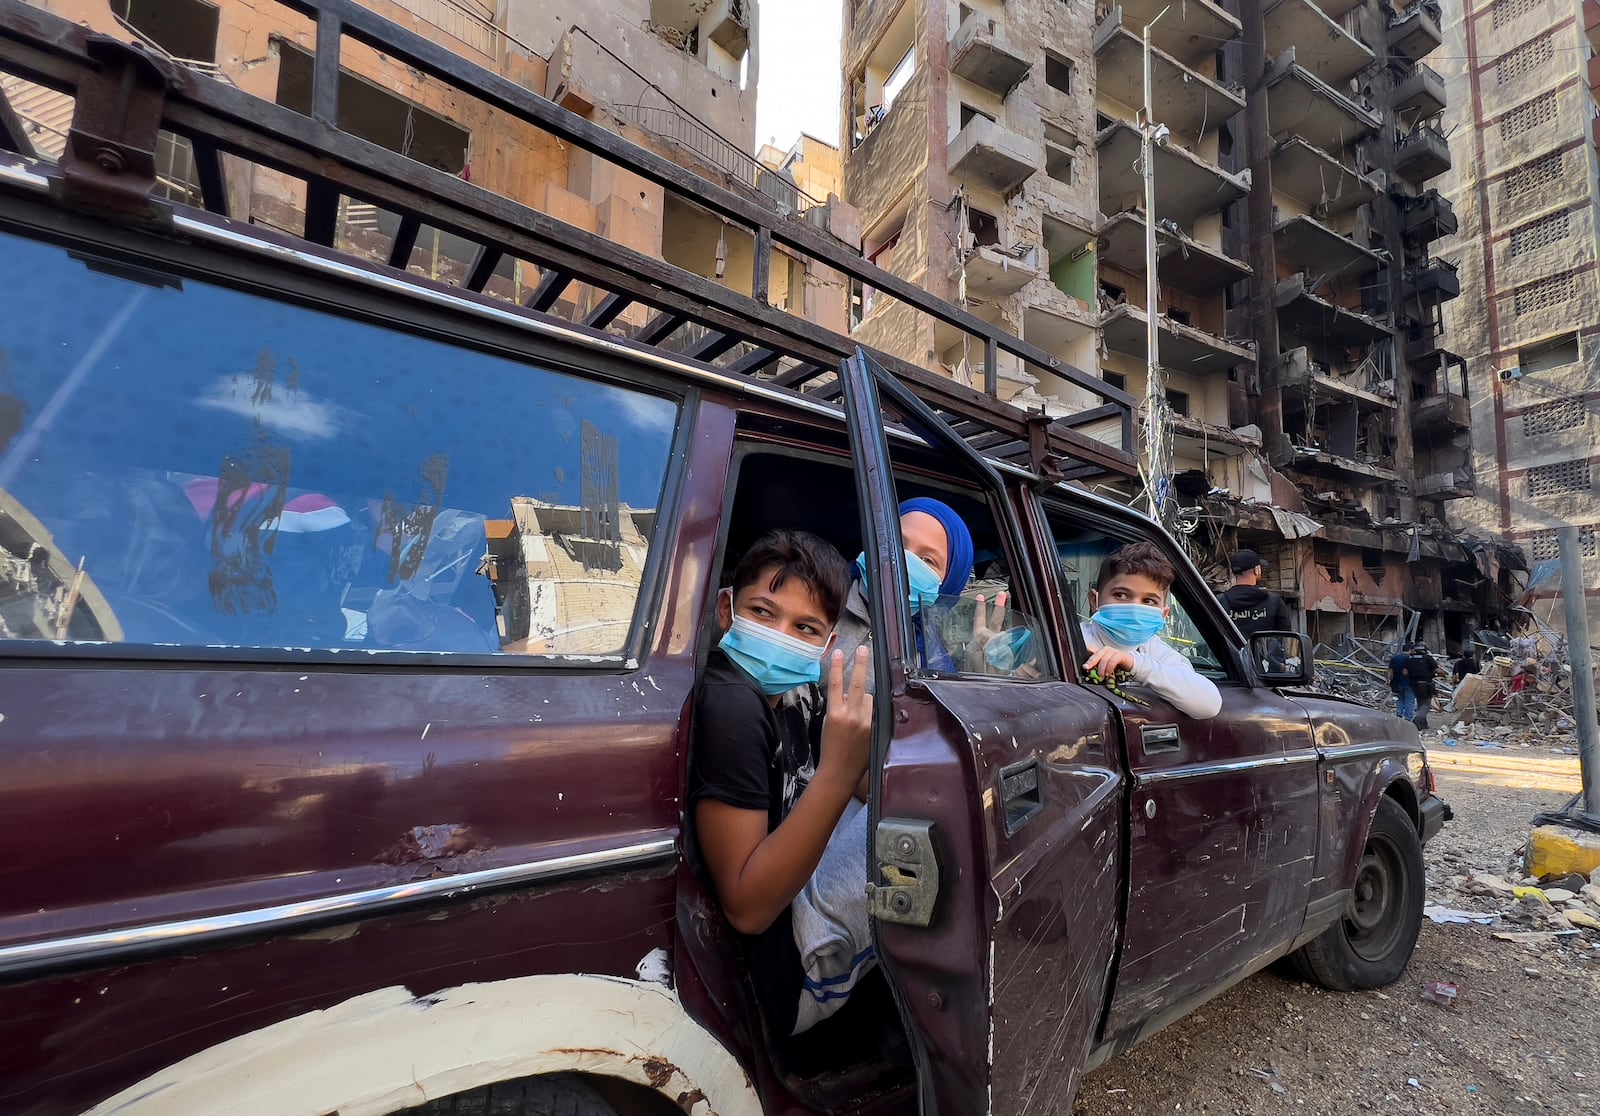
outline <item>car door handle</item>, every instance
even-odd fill
[[[1144,725],[1141,730],[1141,738],[1144,752],[1148,754],[1177,751],[1181,745],[1179,727],[1173,723],[1166,725]]]
[[[1043,810],[1043,787],[1037,758],[1030,759],[1003,769],[998,774],[1001,806],[1005,833],[1009,838]]]

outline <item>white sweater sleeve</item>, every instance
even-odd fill
[[[1222,697],[1215,683],[1197,673],[1189,660],[1157,636],[1132,652],[1135,663],[1132,673],[1135,681],[1149,686],[1183,713],[1195,719],[1210,719],[1221,711]]]

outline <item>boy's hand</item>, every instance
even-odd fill
[[[851,674],[852,684],[847,688],[844,678],[844,652],[836,649],[830,656],[827,696],[827,707],[822,736],[822,755],[818,775],[830,774],[853,792],[866,772],[870,760],[873,698],[867,687],[867,667],[871,652],[870,645],[863,644],[857,651]]]
[[[1130,652],[1111,647],[1105,647],[1093,652],[1083,666],[1086,673],[1097,673],[1100,677],[1114,679],[1119,672],[1133,670],[1135,663],[1134,657]]]
[[[968,669],[975,672],[982,672],[984,662],[983,651],[992,638],[1005,630],[1008,599],[1008,593],[1002,590],[994,597],[992,614],[985,597],[981,595],[977,597],[971,637],[968,649]]]

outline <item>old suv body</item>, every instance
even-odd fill
[[[0,809],[13,845],[0,904],[0,1109],[12,1114],[474,1112],[495,1089],[505,1111],[546,1112],[557,1094],[579,1112],[1066,1112],[1081,1073],[1275,959],[1293,955],[1312,976],[1342,988],[1392,981],[1408,960],[1421,914],[1420,844],[1443,819],[1410,725],[1297,689],[1300,671],[1269,678],[1173,539],[1123,506],[983,454],[864,353],[840,364],[838,405],[191,210],[153,224],[73,205],[61,172],[21,157],[0,165],[0,254],[16,281],[1,325],[0,540],[8,566],[0,679]],[[879,696],[871,773],[875,932],[891,993],[879,1022],[900,1041],[769,1041],[761,1033],[729,929],[683,854],[689,696],[706,655],[712,599],[731,558],[769,526],[805,527],[870,558],[884,583],[904,583],[896,502],[927,492],[953,503],[974,528],[984,586],[1006,588],[1034,649],[1026,676],[922,671],[894,595],[874,602]],[[1176,565],[1174,641],[1223,692],[1221,715],[1196,722],[1136,686],[1119,695],[1082,679],[1084,597],[1107,550],[1143,538],[1165,547]],[[84,41],[40,16],[62,58]]]

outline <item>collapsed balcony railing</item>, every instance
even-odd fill
[[[983,354],[984,392],[880,353],[882,363],[985,455],[1064,480],[1134,475],[1132,396],[870,263],[830,235],[712,182],[348,0],[279,0],[284,6],[315,21],[317,36],[309,117],[14,0],[0,0],[0,69],[78,98],[74,135],[58,174],[72,186],[62,195],[149,221],[163,209],[150,198],[155,178],[140,174],[160,129],[189,140],[205,209],[223,218],[230,215],[222,158],[225,154],[305,181],[304,241],[334,249],[342,204],[373,204],[399,216],[387,264],[402,269],[425,226],[477,246],[460,287],[479,294],[506,259],[524,259],[540,269],[542,281],[522,302],[526,312],[546,314],[575,283],[606,293],[578,325],[604,331],[632,307],[647,307],[652,317],[625,342],[832,400],[839,392],[834,370],[857,346],[856,341],[769,305],[767,285],[775,245],[857,281],[968,337]],[[338,126],[341,46],[345,39],[360,43],[510,116],[628,170],[754,237],[753,291],[748,295],[614,242],[353,135]],[[996,398],[1002,353],[1029,371],[1046,373],[1102,403],[1058,420],[1012,407]],[[8,108],[0,97],[0,144],[27,152],[24,138],[7,136]],[[1120,427],[1120,447],[1083,433],[1090,424]],[[687,350],[669,343],[691,325],[705,331]],[[99,155],[119,151],[117,169]]]

